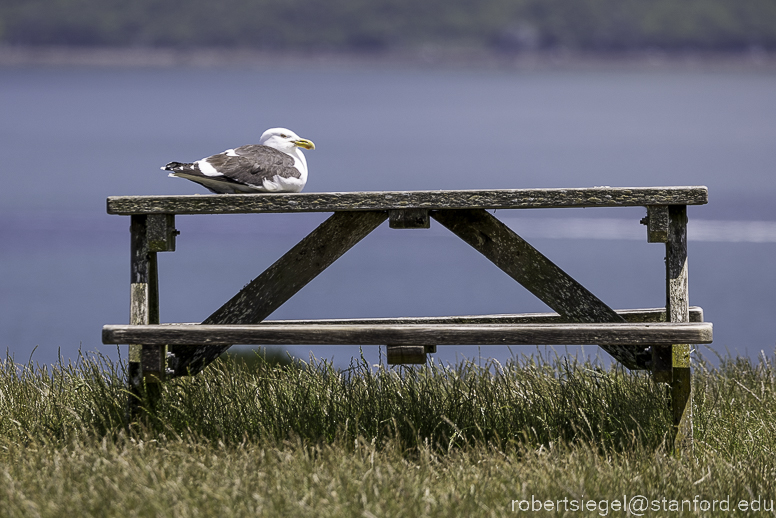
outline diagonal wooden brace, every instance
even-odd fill
[[[346,252],[388,218],[388,214],[382,210],[362,212],[336,212],[283,256],[205,320],[202,324],[255,324],[261,322]],[[173,376],[196,374],[231,346],[226,344],[200,347],[171,347]]]
[[[496,218],[483,209],[431,211],[431,216],[462,239],[484,255],[496,265],[569,322],[591,323],[624,322],[622,317]],[[644,368],[648,359],[648,353],[633,348],[606,344],[599,345],[622,364],[631,369]]]

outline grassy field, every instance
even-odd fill
[[[776,515],[776,368],[770,359],[721,358],[716,368],[700,359],[695,363],[694,408],[695,456],[680,458],[666,451],[665,438],[669,417],[665,387],[654,384],[648,376],[559,357],[530,356],[505,363],[463,363],[454,367],[375,369],[359,359],[346,370],[336,370],[324,362],[220,361],[197,377],[166,383],[161,401],[144,424],[126,425],[123,366],[100,357],[82,358],[73,364],[48,367],[0,361],[0,516],[510,516],[514,515],[581,516],[679,516]]]

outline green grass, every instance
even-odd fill
[[[686,507],[726,499],[733,511],[741,500],[776,501],[776,367],[765,357],[754,363],[742,358],[721,358],[716,368],[699,359],[694,369],[694,458],[671,455],[665,446],[669,415],[666,390],[645,375],[559,357],[530,356],[503,364],[466,362],[454,367],[431,365],[421,368],[373,369],[362,360],[354,361],[348,370],[336,370],[327,362],[220,361],[200,375],[164,384],[162,399],[145,422],[127,426],[123,366],[101,357],[81,357],[76,363],[51,367],[0,361],[0,516],[434,516],[500,516],[526,514],[518,510],[532,500],[554,500],[569,516],[628,515],[602,502],[642,494],[665,508],[644,516],[728,515],[724,512],[689,512]],[[596,511],[572,512],[570,500],[594,500]],[[671,501],[685,501],[685,513],[670,511]],[[749,512],[754,517],[774,512]]]

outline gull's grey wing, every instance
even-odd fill
[[[262,145],[247,145],[236,148],[230,152],[226,152],[211,156],[205,159],[215,170],[227,177],[242,183],[254,185],[261,185],[264,179],[272,180],[275,176],[300,178],[301,174],[294,166],[294,159],[287,154],[270,147]]]

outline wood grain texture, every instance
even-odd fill
[[[687,209],[683,206],[669,207],[668,239],[666,243],[667,321],[682,323],[689,321],[689,288],[687,242]],[[670,377],[673,420],[673,447],[675,452],[691,456],[693,451],[692,398],[692,391],[690,357],[690,344],[695,343],[691,340],[685,341],[677,340],[670,349],[655,347],[664,356],[670,353]]]
[[[625,344],[635,350],[642,344],[711,343],[713,334],[712,323],[662,323],[634,324],[630,323],[516,324],[485,324],[363,325],[325,325],[315,324],[295,325],[273,324],[243,325],[109,325],[103,327],[103,344],[121,344],[131,342],[155,344],[230,344],[234,343],[262,345],[422,345],[427,344],[450,345],[596,345],[603,342],[611,344]]]
[[[130,223],[130,307],[129,324],[134,325],[145,325],[159,323],[150,321],[151,304],[150,299],[151,292],[149,284],[151,267],[147,236],[147,215],[132,215]],[[142,344],[129,344],[129,356],[128,375],[130,390],[133,394],[138,395],[142,382]],[[130,397],[130,407],[132,407],[133,401]],[[130,414],[134,412],[130,409]]]
[[[395,229],[426,229],[430,228],[430,221],[428,209],[393,209],[388,211],[389,215],[389,227]]]
[[[159,321],[159,309],[157,255],[149,246],[148,215],[132,215],[130,229],[130,324],[139,325],[157,325]],[[162,344],[147,345],[140,342],[134,342],[129,346],[127,420],[132,421],[142,414],[140,402],[144,395],[149,406],[154,406],[160,394],[159,383],[164,380],[166,346]]]
[[[149,256],[150,250],[148,245],[147,226],[147,215],[133,215],[130,219],[130,283],[149,283]]]
[[[668,219],[665,246],[666,254],[665,258],[666,272],[666,320],[673,322],[684,322],[689,321],[689,309],[687,247],[687,214],[686,207],[671,207],[665,212]],[[651,369],[656,381],[668,383],[672,383],[674,363],[674,347],[664,346],[657,346],[652,349]],[[676,365],[689,367],[689,354],[686,365]],[[689,345],[686,350],[689,353]]]
[[[665,243],[668,241],[669,221],[669,215],[668,206],[647,206],[648,215],[641,221],[647,225],[647,243]]]
[[[669,225],[668,240],[666,244],[667,302],[668,321],[675,322],[685,322],[689,320],[689,292],[688,269],[687,236],[687,224],[688,220],[686,206],[669,207]]]
[[[284,303],[347,251],[388,218],[386,212],[339,212],[330,217],[236,295],[207,318],[202,324],[250,324],[260,322]],[[180,376],[198,372],[225,351],[228,344],[195,349],[174,348],[171,352],[175,359],[174,376]]]
[[[154,214],[147,217],[147,235],[149,250],[153,252],[160,252],[175,251],[176,243],[176,237],[179,233],[175,228],[175,216],[172,214]]]
[[[116,196],[107,198],[107,210],[109,214],[127,215],[134,214],[214,214],[237,213],[363,211],[406,209],[466,209],[470,208],[499,209],[549,208],[558,207],[599,207],[673,205],[697,205],[709,202],[707,188],[703,186],[678,186],[674,187],[649,187],[619,188],[605,187],[558,189],[449,190],[427,191],[403,191],[255,194],[153,196]]]

